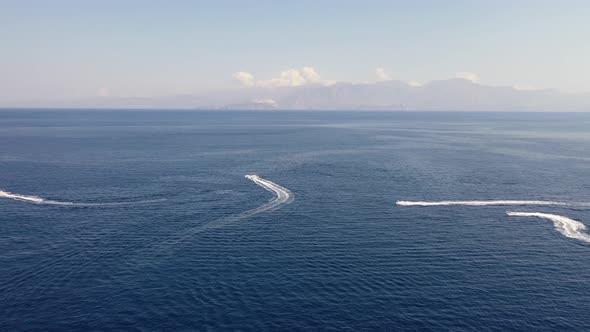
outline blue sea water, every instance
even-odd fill
[[[0,191],[83,205],[40,204],[0,197],[0,331],[78,331],[82,330],[201,331],[362,331],[443,330],[464,331],[590,331],[590,243],[566,237],[548,219],[506,216],[506,210],[558,214],[590,225],[590,206],[397,206],[394,201],[491,200],[546,200],[564,202],[590,202],[590,114],[527,113],[325,112],[103,111],[90,110],[0,110]],[[244,177],[254,173],[291,191],[292,202],[265,209],[274,194]]]

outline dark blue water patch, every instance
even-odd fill
[[[590,329],[585,309],[590,305],[590,245],[561,235],[547,219],[506,217],[506,210],[551,213],[566,216],[590,225],[590,209],[583,207],[519,207],[493,206],[399,207],[395,200],[547,200],[569,202],[590,202],[587,162],[590,156],[589,114],[546,114],[395,112],[224,112],[43,110],[1,110],[0,115],[0,190],[70,202],[102,202],[156,200],[152,203],[83,208],[32,204],[0,198],[0,329],[8,331],[51,330],[272,330],[530,330],[553,331]],[[292,203],[241,219],[230,218],[269,202],[272,194],[243,177],[254,173],[289,189],[296,198]]]

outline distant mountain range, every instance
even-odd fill
[[[385,81],[373,83],[338,83],[331,85],[309,85],[293,87],[267,88],[253,87],[203,94],[170,96],[151,98],[98,97],[64,101],[36,101],[4,106],[17,107],[67,108],[113,108],[180,109],[261,110],[415,110],[442,111],[590,111],[590,93],[572,94],[562,93],[556,90],[520,90],[510,87],[499,87],[483,85],[463,79],[451,79],[430,82],[420,86],[410,85],[401,81]]]

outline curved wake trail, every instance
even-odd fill
[[[526,217],[535,217],[549,220],[553,222],[555,229],[563,235],[569,238],[577,239],[582,241],[590,243],[590,234],[586,233],[587,228],[584,224],[580,222],[563,216],[552,214],[540,213],[518,212],[514,212],[508,211],[507,214],[509,216]]]
[[[270,201],[256,208],[239,213],[215,219],[207,223],[200,225],[174,233],[166,239],[138,253],[138,255],[143,257],[148,256],[152,258],[154,262],[158,262],[157,256],[161,260],[173,251],[176,245],[191,238],[193,235],[210,230],[224,227],[234,225],[236,221],[250,217],[256,214],[276,209],[285,204],[291,203],[294,199],[293,195],[291,191],[275,183],[255,175],[246,175],[245,177],[268,191],[272,192],[274,196]],[[145,266],[145,259],[142,258],[131,263],[141,262]]]
[[[260,177],[257,175],[246,175],[245,177],[263,188],[268,191],[272,192],[276,196],[265,204],[261,206],[251,210],[242,213],[238,216],[245,217],[250,216],[262,212],[272,210],[278,207],[283,204],[287,204],[293,201],[293,196],[291,192],[287,189],[275,183]]]
[[[134,204],[143,203],[151,203],[165,200],[166,199],[144,200],[140,201],[122,202],[93,203],[83,203],[60,201],[46,199],[38,196],[28,195],[16,194],[9,192],[0,190],[0,198],[5,198],[28,203],[42,205],[50,205],[69,206],[82,207],[105,206],[113,206]]]
[[[589,204],[585,203],[571,203],[552,201],[526,200],[488,200],[486,201],[417,201],[396,201],[395,204],[399,206],[492,206],[515,205],[529,205],[562,206],[585,206]]]
[[[195,234],[205,231],[219,228],[230,225],[234,222],[254,215],[263,212],[272,210],[278,208],[283,204],[287,204],[293,201],[293,195],[291,191],[275,183],[255,175],[246,175],[246,178],[254,182],[268,191],[272,192],[274,196],[270,201],[256,208],[237,214],[217,219],[203,225],[198,226],[176,233],[171,237],[137,252],[137,255],[142,258],[132,260],[124,263],[129,266],[147,266],[151,264],[146,263],[145,257],[148,256],[152,258],[159,257],[159,259],[154,260],[153,265],[168,256],[177,244],[186,240]],[[82,256],[85,252],[72,252],[53,261],[38,267],[34,270],[23,274],[9,281],[4,281],[0,282],[0,290],[4,291],[9,288],[14,289],[15,282],[18,286],[36,276],[42,275],[53,268],[62,261],[74,257]],[[139,202],[121,203],[81,203],[65,202],[49,200],[36,196],[21,195],[0,191],[0,198],[7,198],[35,204],[46,204],[76,206],[121,205]]]
[[[190,237],[194,234],[202,232],[207,230],[220,228],[225,226],[230,225],[236,221],[247,218],[259,213],[276,209],[281,206],[279,205],[291,203],[294,199],[291,191],[275,183],[255,175],[246,175],[245,177],[262,187],[266,190],[271,192],[275,195],[270,201],[256,208],[248,210],[244,212],[217,219],[205,224],[183,231],[182,235],[169,240],[162,244],[165,247],[170,247]]]
[[[196,226],[182,231],[181,235],[177,234],[171,238],[162,242],[156,247],[150,248],[156,252],[162,252],[164,248],[170,248],[179,243],[191,237],[192,235],[203,232],[208,230],[215,229],[230,225],[236,221],[250,217],[256,214],[276,209],[280,207],[280,205],[291,203],[294,199],[293,195],[291,191],[271,181],[262,178],[256,175],[246,175],[245,177],[262,187],[266,190],[271,192],[275,195],[270,201],[258,207],[236,214],[216,219],[202,225]]]
[[[281,205],[291,203],[294,199],[293,195],[290,190],[273,182],[260,177],[257,175],[245,175],[246,178],[252,181],[266,190],[271,192],[275,195],[270,201],[258,207],[236,214],[216,219],[208,223],[193,228],[188,230],[184,231],[184,235],[173,240],[174,243],[180,242],[194,234],[208,230],[223,227],[231,224],[236,221],[247,218],[260,213],[278,209]]]

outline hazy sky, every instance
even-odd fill
[[[300,76],[303,80],[363,82],[389,78],[417,82],[454,77],[458,71],[485,84],[558,89],[570,92],[590,91],[590,1],[495,0],[483,1],[325,1],[319,0],[275,1],[124,1],[0,0],[0,101],[39,99],[62,99],[102,95],[121,96],[152,96],[203,92],[249,85],[298,84]]]

